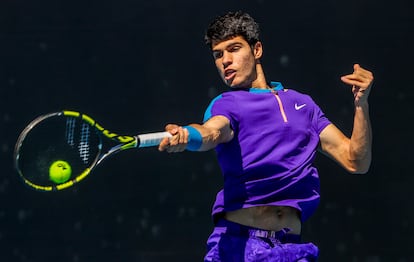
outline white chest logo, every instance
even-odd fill
[[[304,104],[298,105],[296,102],[295,105],[294,104],[296,110],[299,110],[306,106],[306,104]]]

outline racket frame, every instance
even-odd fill
[[[161,140],[166,137],[171,137],[170,133],[166,132],[159,132],[133,136],[119,135],[104,128],[92,118],[85,114],[76,111],[65,110],[57,112],[49,113],[38,117],[29,123],[21,133],[19,136],[14,149],[14,166],[19,175],[28,186],[40,191],[57,191],[68,188],[79,182],[91,173],[92,170],[104,160],[110,156],[122,151],[133,148],[154,146],[158,145]],[[90,125],[90,126],[98,131],[99,143],[97,156],[86,169],[74,178],[70,180],[60,184],[44,186],[36,184],[26,178],[22,172],[19,165],[20,153],[20,149],[29,132],[41,122],[52,117],[62,117],[60,116],[79,118]],[[120,143],[112,147],[104,153],[102,153],[103,147],[102,136],[118,143]]]

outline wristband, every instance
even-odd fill
[[[187,129],[188,133],[189,133],[187,146],[186,149],[190,151],[198,151],[202,144],[202,137],[199,131],[195,128],[191,126],[184,126],[183,128]]]

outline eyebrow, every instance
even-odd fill
[[[221,52],[219,51],[223,50],[233,47],[234,45],[241,44],[241,45],[244,44],[240,41],[233,41],[235,42],[231,42],[222,49],[214,49],[213,47],[212,52]]]

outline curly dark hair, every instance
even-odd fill
[[[226,14],[218,17],[213,20],[209,25],[206,31],[204,39],[207,46],[211,48],[215,44],[232,38],[237,36],[241,36],[253,47],[259,40],[259,32],[260,34],[259,25],[255,21],[250,15],[246,13],[241,11],[235,12],[229,12]]]

